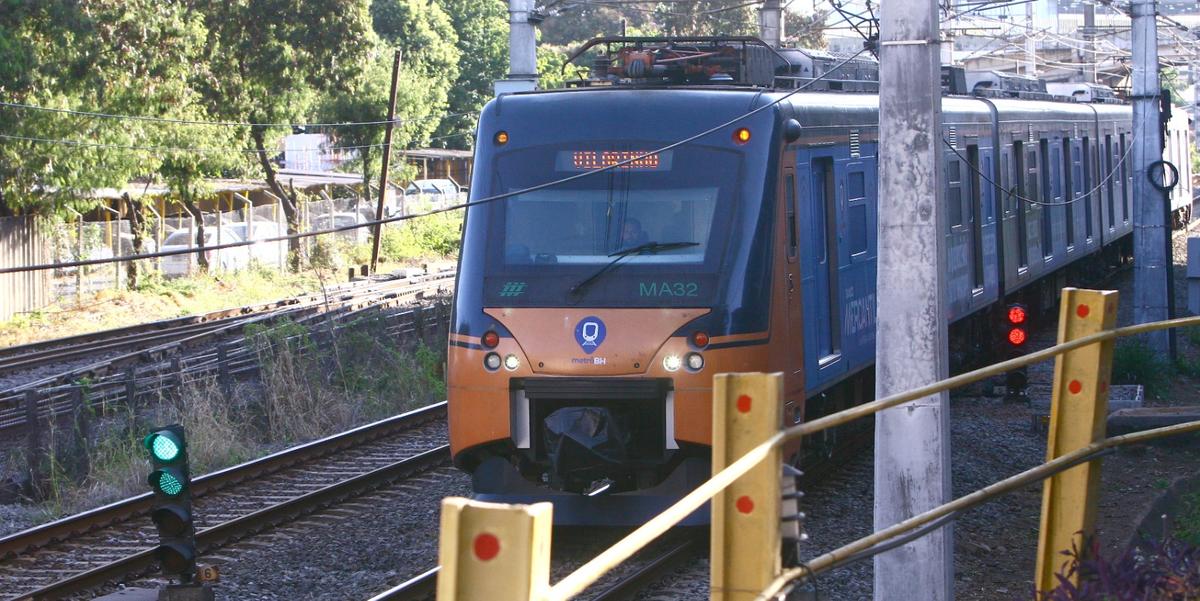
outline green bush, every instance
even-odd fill
[[[1118,344],[1114,351],[1112,366],[1112,384],[1139,384],[1143,386],[1148,397],[1160,397],[1167,391],[1170,375],[1169,364],[1162,358],[1156,355],[1151,348],[1139,339]]]
[[[381,256],[388,261],[397,262],[454,256],[458,250],[463,219],[461,211],[452,211],[410,220],[385,229],[381,239]]]

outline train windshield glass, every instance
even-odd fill
[[[723,150],[682,147],[652,164],[600,173],[561,185],[509,198],[491,205],[488,250],[488,292],[505,305],[561,304],[573,286],[614,260],[616,253],[650,243],[673,246],[631,254],[603,274],[576,299],[590,305],[638,303],[641,298],[648,305],[672,304],[689,305],[712,296],[728,233],[730,221],[739,166],[738,154]],[[559,146],[518,150],[498,157],[497,192],[521,189],[584,171],[579,161],[562,159],[593,151]],[[604,148],[596,156],[637,156],[638,148]],[[504,284],[515,281],[526,283],[519,296],[504,296]]]

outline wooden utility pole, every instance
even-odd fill
[[[395,110],[399,70],[401,65],[401,51],[396,49],[393,64],[387,121],[385,128],[385,137],[382,151],[380,181],[375,221],[383,220],[386,191],[388,187],[388,174],[390,159],[391,142],[395,119]],[[370,269],[371,275],[376,273],[382,233],[382,224],[377,223],[374,228]]]
[[[877,288],[878,300],[876,398],[926,385],[946,377],[948,372],[944,269],[945,218],[940,174],[946,150],[942,135],[938,0],[889,0],[881,4],[880,44],[879,203]],[[876,532],[950,500],[949,406],[944,391],[876,414],[874,465],[874,525]],[[874,557],[874,599],[878,601],[950,601],[952,597],[952,532],[947,525],[927,535]]]
[[[1171,258],[1167,252],[1169,237],[1169,206],[1166,192],[1155,188],[1151,179],[1158,181],[1169,177],[1165,169],[1150,170],[1151,164],[1162,159],[1163,138],[1159,118],[1161,96],[1157,42],[1155,0],[1131,0],[1133,57],[1132,91],[1133,107],[1133,148],[1127,160],[1132,160],[1134,275],[1134,319],[1137,324],[1165,320],[1170,317],[1168,304]],[[1154,353],[1162,359],[1170,355],[1170,335],[1167,330],[1145,334],[1144,339]]]

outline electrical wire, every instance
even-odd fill
[[[366,126],[385,125],[389,123],[400,124],[473,115],[478,112],[455,113],[442,116],[431,116],[418,119],[399,119],[375,121],[335,123],[262,123],[227,121],[215,121],[193,120],[99,112],[57,108],[10,102],[0,102],[0,107],[99,118],[187,125],[222,126],[251,127],[251,126],[305,128]]]
[[[43,138],[0,134],[0,139],[6,139],[84,148],[97,148],[115,150],[172,152],[199,154],[224,153],[238,153],[245,154],[258,153],[258,149],[203,147],[138,146],[97,143],[57,138]],[[313,149],[318,152],[325,152],[386,147],[385,143],[367,145],[335,146]],[[434,137],[429,139],[431,141],[456,137],[473,133],[470,130],[457,133]],[[270,148],[264,151],[271,152]]]
[[[75,147],[110,149],[138,151],[152,151],[177,152],[197,154],[216,153],[258,153],[258,149],[226,148],[200,147],[141,146],[133,146],[87,142],[74,140],[18,136],[6,134],[0,134],[0,139],[6,139]],[[319,151],[328,151],[347,150],[382,147],[382,144],[325,147]]]
[[[951,144],[949,140],[943,137],[943,141],[950,149],[958,157],[975,173],[1004,194],[1016,200],[1030,204],[1050,207],[1067,205],[1087,199],[1093,194],[1099,191],[1118,173],[1133,149],[1134,144],[1130,141],[1125,152],[1113,167],[1109,174],[1092,189],[1086,193],[1074,199],[1060,202],[1048,202],[1031,199],[1017,194],[1011,190],[1007,190],[993,180],[986,174],[973,165],[969,159],[962,154]],[[1088,166],[1090,169],[1090,157]]]
[[[18,267],[0,268],[0,274],[38,271],[121,262],[243,247],[263,243],[288,241],[405,221],[490,203],[509,198],[550,188],[617,169],[687,144],[717,132],[742,120],[771,108],[819,81],[868,50],[863,48],[833,66],[824,73],[762,105],[700,132],[664,146],[606,166],[529,187],[411,215],[404,215],[322,230],[293,234],[265,239],[135,255],[57,263],[40,264]]]

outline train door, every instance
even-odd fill
[[[804,315],[805,380],[807,389],[811,390],[828,381],[843,368],[840,320],[840,304],[838,300],[839,244],[837,189],[833,156],[816,156],[809,159],[801,158],[797,165],[797,180],[799,184],[800,258],[802,281],[801,289]]]
[[[789,375],[789,381],[786,387],[789,395],[793,389],[802,388],[804,347],[801,278],[799,259],[800,251],[800,211],[794,155],[788,153],[781,181],[782,190],[779,196],[784,201],[786,257],[784,277],[785,281],[787,304],[787,346],[788,350],[787,367]],[[796,378],[800,378],[794,386],[792,381]]]

